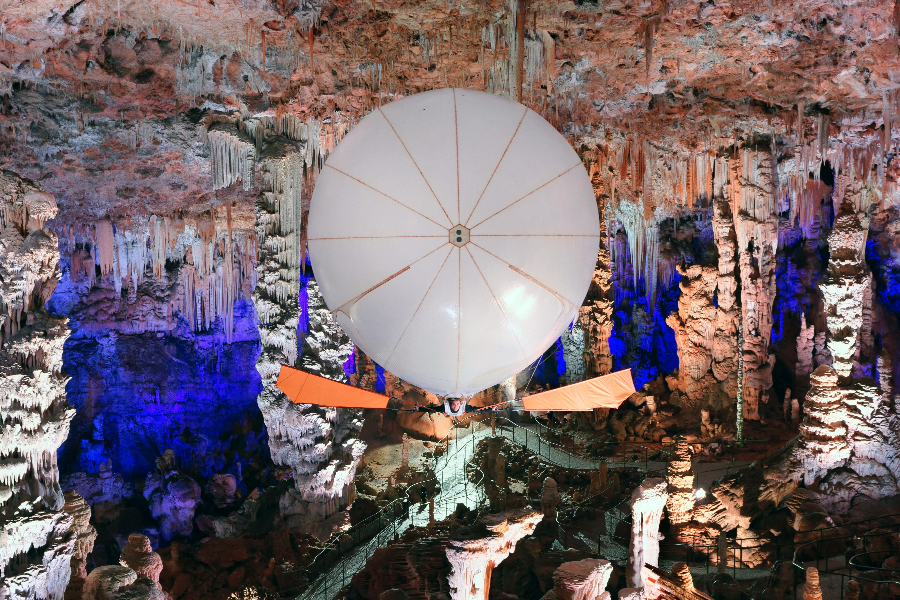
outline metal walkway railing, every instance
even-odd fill
[[[577,456],[548,440],[530,427],[520,425],[501,416],[487,421],[469,420],[453,427],[448,435],[435,445],[434,477],[431,481],[439,486],[439,492],[434,499],[434,520],[439,521],[448,518],[461,502],[470,510],[478,508],[486,499],[481,480],[472,483],[467,476],[466,467],[473,459],[480,441],[493,436],[501,437],[535,454],[542,462],[570,470],[598,470],[601,461]],[[365,565],[376,549],[396,539],[411,527],[426,526],[431,522],[428,505],[411,506],[408,498],[402,498],[387,505],[378,512],[333,540],[314,558],[307,571],[323,573],[303,593],[295,597],[299,600],[331,600]],[[648,455],[644,448],[643,460],[628,461],[602,460],[612,467],[646,467]]]

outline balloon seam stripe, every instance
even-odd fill
[[[422,171],[393,125],[379,106],[378,110],[389,125],[411,160],[434,197],[436,201],[452,227],[453,223],[445,209]]]
[[[457,348],[456,371],[456,377],[455,392],[459,387],[460,356],[461,352],[461,284],[462,280],[461,273],[461,255],[462,249],[457,247],[458,253],[458,291],[457,314]]]
[[[456,99],[455,88],[453,89],[454,111],[454,119],[456,148],[456,164],[457,186],[457,222],[461,222],[460,193],[460,177],[459,154],[459,145],[458,122],[458,113]]]
[[[589,234],[478,234],[478,237],[556,237],[570,237],[599,238],[599,235]],[[426,236],[429,237],[439,237],[437,236]]]
[[[485,193],[506,155],[508,150],[515,138],[528,112],[527,107],[525,110],[512,136],[509,141],[483,190],[467,218],[466,225],[467,226]]]
[[[583,166],[583,163],[580,161],[575,165],[526,194],[511,203],[505,207],[497,211],[470,228],[470,230],[475,228],[515,205],[521,201],[532,195],[541,189],[549,185],[572,171],[579,166]]]
[[[332,311],[332,314],[339,312],[344,312],[349,318],[349,313],[342,309],[349,304],[357,304],[363,297],[397,277],[405,272],[418,262],[429,256],[446,245],[441,243],[438,247],[417,259],[405,267],[382,281],[342,304],[336,309]]]
[[[507,265],[512,270],[521,276],[544,289],[553,295],[559,300],[568,303],[574,307],[576,304],[572,302],[565,297],[548,286],[544,284],[532,276],[499,257],[483,247],[474,242],[471,242],[476,246],[499,261]]]
[[[498,300],[485,276],[470,250],[466,246],[466,249],[473,263],[481,276],[493,299],[507,323],[523,354],[523,358],[527,358],[527,354],[516,330],[499,300]]]
[[[355,236],[333,237],[325,237],[309,238],[309,241],[327,241],[340,240],[363,239],[418,239],[422,238],[429,239],[441,239],[445,237],[441,235],[411,235],[409,236]]]
[[[411,207],[357,178],[333,166],[326,164],[325,166],[345,176],[370,189],[422,217],[442,228],[445,227],[441,224]]]
[[[429,286],[419,303],[416,309],[407,324],[384,363],[383,367],[387,368],[388,364],[397,348],[404,337],[414,319],[417,315],[421,307],[431,290],[433,286],[443,269],[452,252],[452,245],[451,250],[447,255],[438,271]]]

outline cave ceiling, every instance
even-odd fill
[[[498,1],[410,2],[183,0],[156,2],[82,0],[61,2],[3,0],[0,7],[0,166],[37,180],[58,199],[61,223],[74,227],[101,217],[174,213],[241,194],[240,190],[211,193],[202,118],[207,112],[292,113],[303,119],[353,123],[375,106],[400,96],[451,85],[508,94],[513,16],[508,3]],[[601,1],[555,2],[531,0],[526,6],[525,102],[575,142],[599,129],[653,142],[673,152],[703,152],[776,138],[780,151],[791,153],[791,143],[804,137],[840,136],[851,144],[883,143],[883,107],[893,114],[900,72],[896,12],[891,2],[739,2],[717,1],[641,2]]]

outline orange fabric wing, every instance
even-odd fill
[[[327,407],[358,408],[370,408],[383,409],[387,408],[389,397],[384,395],[355,387],[282,365],[276,385],[293,402],[299,404],[310,404]]]
[[[618,408],[622,402],[636,392],[629,368],[618,372],[533,395],[524,397],[522,401],[525,410],[534,411],[585,411],[597,408]]]

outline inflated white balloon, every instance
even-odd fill
[[[494,95],[463,89],[443,89],[410,96],[377,109],[355,126],[328,159],[316,183],[309,214],[308,245],[315,276],[327,304],[350,337],[373,360],[402,379],[439,395],[454,397],[473,394],[513,376],[537,359],[575,318],[592,279],[599,241],[599,218],[592,187],[583,164],[566,140],[539,115],[519,104]]]

